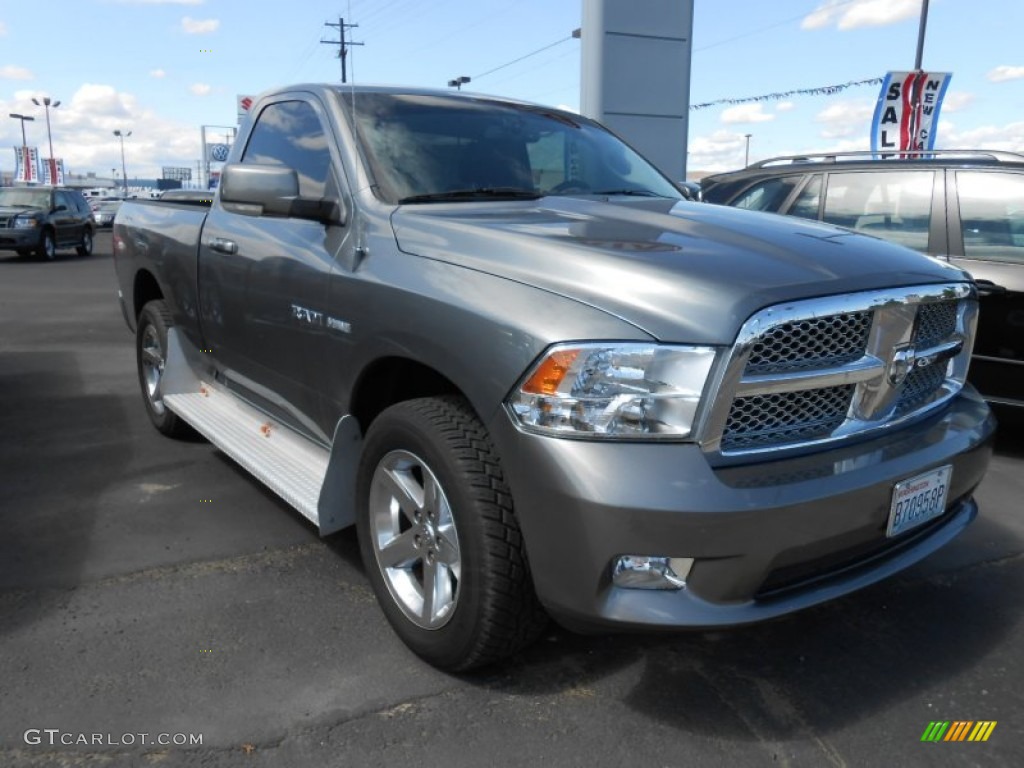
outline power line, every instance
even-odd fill
[[[367,22],[380,15],[385,11],[403,0],[390,0],[366,12],[361,18],[362,23],[366,24]]]
[[[535,66],[524,69],[491,83],[489,87],[494,87],[503,83],[515,80],[523,76],[542,68],[549,66],[555,62],[574,54],[578,54],[578,52],[571,49],[540,62]]]
[[[697,48],[692,49],[694,53],[700,52],[732,42],[747,37],[779,27],[788,24],[793,21],[805,18],[814,11],[805,13],[782,20],[773,24],[752,30]],[[857,0],[843,0],[828,7],[831,11],[851,4]]]
[[[491,74],[505,68],[513,65],[533,56],[560,45],[573,39],[573,35],[568,36],[506,63],[477,75],[472,76],[474,80]]]

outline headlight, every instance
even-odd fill
[[[38,226],[38,222],[35,218],[17,217],[13,218],[13,228],[33,228]]]
[[[551,347],[529,371],[508,400],[508,407],[522,426],[544,433],[565,436],[623,439],[678,439],[690,436],[701,399],[716,353],[713,347],[679,346],[627,343],[589,343],[585,344],[561,344]]]

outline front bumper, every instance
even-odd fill
[[[995,422],[986,404],[969,386],[937,415],[875,439],[806,456],[726,468],[713,468],[697,445],[685,444],[617,443],[551,438],[520,432],[503,412],[490,424],[513,495],[538,596],[555,619],[572,629],[700,627],[741,624],[778,616],[851,592],[910,566],[953,539],[978,513],[971,495],[983,476],[991,456]],[[953,465],[947,512],[937,520],[892,539],[884,537],[894,484],[946,463]],[[665,556],[696,559],[682,590],[658,591],[622,588],[612,584],[612,563],[621,555]]]
[[[20,228],[6,227],[0,230],[0,249],[34,249],[40,244],[41,229],[37,227],[33,228]]]

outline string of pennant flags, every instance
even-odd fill
[[[878,85],[882,83],[883,77],[870,78],[832,85],[776,92],[756,96],[733,98],[726,98],[690,105],[690,111],[698,110],[720,105],[732,105],[779,100],[793,96],[802,95],[832,95],[850,88],[868,85]]]

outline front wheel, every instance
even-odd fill
[[[168,329],[174,325],[170,314],[163,300],[153,300],[144,306],[138,320],[136,346],[138,375],[143,398],[150,420],[161,433],[174,438],[187,438],[195,435],[191,427],[165,406],[161,387],[166,363]]]
[[[362,557],[372,586],[390,624],[410,649],[441,670],[462,671],[505,658],[535,640],[547,621],[535,595],[521,535],[497,454],[485,428],[464,400],[455,396],[409,400],[385,410],[372,424],[367,435],[357,483],[358,505],[357,527]]]
[[[56,256],[56,243],[53,232],[48,229],[43,231],[37,251],[37,255],[41,258],[48,260],[53,260]]]

